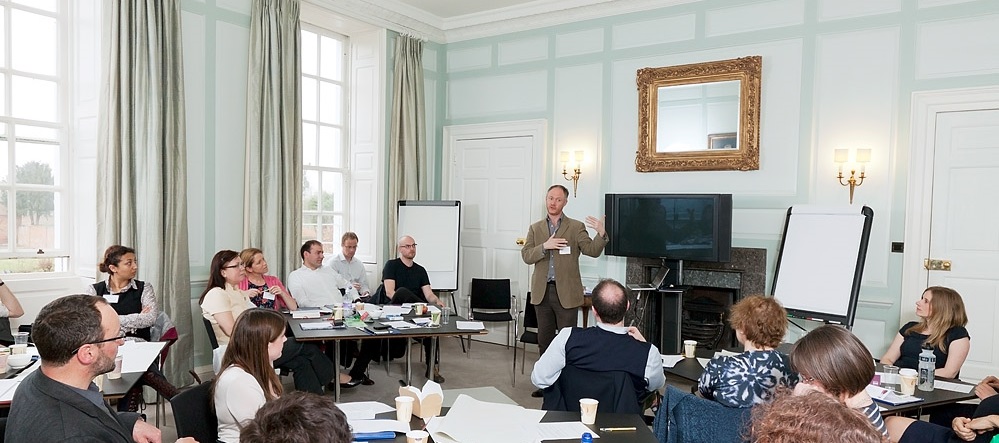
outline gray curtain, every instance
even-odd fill
[[[423,42],[417,38],[400,34],[396,42],[390,129],[388,197],[387,201],[389,218],[388,229],[389,238],[387,244],[390,257],[394,257],[397,237],[407,233],[396,233],[397,220],[396,205],[397,200],[415,200],[426,199],[429,195],[427,187],[427,159],[424,84],[422,62]]]
[[[299,0],[254,0],[251,11],[247,105],[244,217],[243,233],[245,246],[257,247],[263,250],[271,266],[271,273],[284,280],[290,271],[298,267],[301,260],[298,253],[301,243],[303,174],[300,95],[301,89]]]
[[[113,243],[135,247],[140,264],[140,279],[154,285],[160,309],[172,318],[178,329],[179,339],[171,349],[165,372],[170,381],[179,385],[188,383],[187,371],[192,368],[193,346],[187,215],[185,116],[180,8],[180,0],[111,0],[104,41],[105,61],[100,109],[97,175],[97,243],[102,250]]]

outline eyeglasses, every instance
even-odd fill
[[[76,354],[83,346],[87,345],[98,344],[115,341],[122,341],[126,338],[126,334],[119,329],[118,336],[97,341],[89,342],[85,343],[73,351],[72,354]]]
[[[239,268],[243,268],[246,266],[242,263],[238,263],[238,264],[226,266],[223,266],[223,269]]]
[[[414,248],[418,245],[414,243],[415,244],[407,245],[400,245],[400,248],[406,248],[406,249],[410,248]]]

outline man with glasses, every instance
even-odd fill
[[[71,295],[56,300],[43,307],[33,323],[32,336],[41,359],[41,366],[22,381],[13,398],[10,414],[7,420],[5,442],[54,442],[71,441],[136,442],[161,442],[160,430],[142,420],[138,413],[113,411],[104,401],[102,394],[92,380],[97,376],[111,371],[115,367],[114,360],[125,336],[121,331],[117,314],[103,298],[84,295]],[[177,442],[192,443],[195,439],[185,438]]]
[[[443,303],[433,292],[426,269],[414,261],[416,254],[417,243],[411,236],[406,235],[399,238],[397,243],[399,257],[388,261],[383,269],[383,281],[385,293],[391,300],[391,304],[416,303],[431,303],[441,307]],[[432,339],[428,338],[424,340],[424,347],[427,357],[427,366],[426,377],[430,379],[432,366],[429,362]],[[444,379],[439,372],[439,366],[433,368],[433,380],[438,383],[443,383]],[[439,352],[435,363],[439,363]]]
[[[323,244],[316,240],[309,240],[302,245],[300,252],[303,262],[303,266],[291,272],[288,277],[287,287],[289,291],[301,307],[321,307],[327,305],[340,305],[345,301],[341,290],[352,286],[332,268],[322,266],[324,257]]]

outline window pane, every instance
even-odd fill
[[[0,140],[0,184],[8,184],[12,181],[9,178],[9,154],[8,156],[9,145],[7,140]],[[7,125],[0,125],[0,126],[5,127]],[[0,213],[1,217],[4,213]]]
[[[319,166],[340,168],[342,163],[342,141],[340,128],[327,126],[321,126],[319,137]]]
[[[52,185],[57,184],[57,180],[59,168],[59,153],[60,149],[58,145],[35,143],[17,142],[15,146],[16,169],[15,182],[19,184],[33,184]]]
[[[37,74],[56,75],[57,40],[58,33],[55,18],[43,16],[25,11],[14,9],[11,13],[11,46],[12,68]]]
[[[324,81],[320,83],[320,121],[324,123],[333,124],[341,124],[342,102],[342,95],[340,85]]]
[[[3,8],[0,8],[0,67],[6,67],[6,34],[5,29],[6,23],[5,18],[7,9]],[[0,96],[2,96],[3,85],[0,85]],[[0,99],[0,104],[4,103]]]
[[[35,126],[23,125],[17,125],[15,128],[15,134],[18,139],[22,139],[43,140],[55,142],[59,142],[59,133],[58,129]]]
[[[325,243],[339,243],[339,239],[336,237],[338,233],[342,234],[344,232],[343,221],[343,217],[339,215],[321,215],[322,224],[321,229],[322,236],[319,240]]]
[[[303,78],[302,81],[302,120],[314,121],[317,120],[317,102],[316,104],[317,87],[315,79]]]
[[[319,172],[314,170],[305,170],[303,173],[304,177],[302,201],[303,203],[303,211],[315,211],[319,210],[319,192],[320,188],[319,179]]]
[[[12,214],[8,214],[9,207],[8,203],[10,195],[13,191],[6,189],[0,189],[0,248],[5,250],[9,248],[9,234],[8,230],[9,224],[9,219]]]
[[[322,174],[322,199],[321,210],[325,212],[335,211],[336,212],[343,212],[344,208],[343,201],[343,174],[339,172],[332,172],[324,171]]]
[[[12,258],[0,260],[0,273],[21,273],[44,272],[65,272],[68,268],[68,257],[53,257],[51,258]]]
[[[304,74],[315,75],[317,74],[317,58],[318,54],[317,45],[317,34],[303,30],[301,33],[302,37],[301,48],[301,57],[302,71]]]
[[[57,5],[56,0],[14,0],[14,3],[24,4],[37,9],[40,9],[52,12],[57,12]]]
[[[57,86],[55,82],[29,78],[13,75],[12,80],[12,116],[20,118],[54,122],[58,121],[57,116]]]
[[[56,192],[40,191],[15,191],[17,242],[17,249],[51,249],[56,247],[55,242]]]
[[[342,50],[342,43],[338,40],[323,36],[321,39],[321,53],[320,57],[321,65],[321,71],[320,75],[324,78],[339,81],[342,77],[342,68],[341,64]]]
[[[7,116],[6,107],[7,98],[6,93],[6,81],[7,77],[6,74],[0,74],[0,116]]]
[[[317,133],[316,135],[317,128],[315,124],[303,123],[303,131],[302,135],[303,141],[303,164],[307,166],[317,166]]]

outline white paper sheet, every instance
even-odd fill
[[[441,309],[435,305],[428,305],[428,311],[432,313],[437,312],[441,312]]]
[[[865,389],[868,395],[872,398],[892,405],[896,405],[917,402],[922,400],[921,398],[909,395],[903,395],[897,394],[892,390],[872,385],[868,385]]]
[[[316,322],[306,322],[300,323],[300,326],[303,331],[320,330],[329,330],[334,329],[332,322],[326,321],[320,321]]]
[[[0,402],[10,402],[21,380],[14,379],[12,380],[0,379]]]
[[[701,358],[698,357],[697,360],[700,364],[702,367],[706,367],[710,360],[711,359]]]
[[[146,372],[151,364],[158,358],[160,353],[167,343],[163,342],[147,342],[127,341],[119,349],[119,353],[123,355],[122,373],[139,373]]]
[[[388,326],[401,330],[406,329],[412,329],[420,327],[415,324],[409,322],[403,321],[382,321],[381,323]]]
[[[477,321],[456,321],[456,325],[457,329],[462,330],[484,330],[485,328],[483,322]]]
[[[663,367],[667,368],[671,368],[675,366],[675,364],[683,360],[685,356],[681,355],[669,355],[663,354],[661,355],[663,362]]]
[[[406,315],[411,311],[411,307],[407,307],[390,305],[383,306],[383,315]]]
[[[580,422],[548,422],[546,423],[538,423],[536,427],[536,440],[579,439],[583,433],[589,432],[593,438],[599,438],[598,434]]]
[[[379,413],[394,411],[394,408],[383,403],[372,401],[363,401],[361,402],[355,402],[337,403],[337,407],[345,414],[348,421],[355,420],[367,420],[374,419],[375,415]]]
[[[412,321],[414,323],[421,326],[429,326],[432,320],[432,319],[428,317],[424,317],[422,318],[413,318]]]
[[[314,310],[304,310],[300,309],[292,312],[292,319],[313,319],[320,318],[322,314],[318,309]]]
[[[934,389],[939,389],[962,393],[969,393],[976,387],[973,385],[961,383],[957,383],[940,380],[934,380]]]

